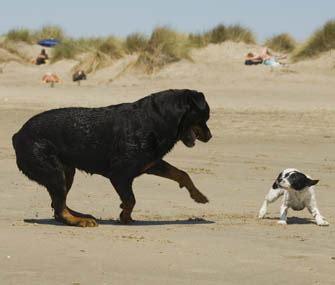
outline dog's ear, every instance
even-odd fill
[[[277,178],[274,182],[272,186],[273,189],[276,189],[280,187],[279,185],[279,181],[280,181],[283,175],[283,172],[279,173],[279,174]]]
[[[272,188],[272,189],[276,189],[279,188],[279,184],[278,184],[277,180],[273,183]]]
[[[309,178],[304,174],[299,172],[294,172],[289,176],[289,180],[291,183],[292,188],[299,191],[300,190],[304,189],[305,187],[309,187],[318,183],[318,180],[313,180]]]
[[[191,103],[195,105],[198,109],[203,110],[205,110],[207,107],[207,102],[206,102],[204,94],[200,92],[195,91],[187,90],[187,93],[190,99]]]
[[[308,186],[311,186],[316,185],[319,181],[320,180],[316,180],[308,179]]]

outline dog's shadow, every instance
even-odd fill
[[[174,220],[136,220],[131,223],[126,225],[127,226],[154,226],[175,225],[187,225],[208,224],[212,224],[216,222],[202,218],[188,218],[190,219]],[[68,226],[64,224],[59,222],[54,219],[24,219],[24,223],[43,225]],[[99,225],[107,225],[122,226],[126,226],[123,224],[121,224],[119,220],[109,219],[97,219],[98,226]]]
[[[287,223],[290,224],[314,224],[316,223],[312,220],[308,218],[292,217],[288,217],[287,219]]]
[[[308,218],[303,218],[297,217],[293,216],[295,217],[288,217],[287,220],[287,224],[314,224],[316,223],[312,220]],[[279,220],[278,217],[266,217],[263,219],[272,220]]]

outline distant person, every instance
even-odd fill
[[[247,65],[257,64],[262,63],[266,65],[273,66],[279,66],[283,65],[277,60],[286,58],[286,56],[280,56],[272,54],[267,47],[264,47],[260,53],[258,54],[248,53],[247,56],[245,63]]]
[[[53,87],[54,87],[55,82],[56,83],[60,83],[61,81],[59,77],[55,74],[50,72],[47,72],[42,78],[42,82],[45,83],[50,83],[50,86]]]
[[[47,63],[48,58],[49,59],[48,55],[45,50],[46,49],[42,49],[40,54],[38,56],[35,62],[37,66],[38,65],[41,65]]]
[[[246,65],[254,65],[261,64],[263,63],[263,59],[258,55],[256,55],[253,53],[249,53],[246,55],[245,64]]]
[[[79,70],[77,71],[73,74],[72,78],[74,82],[84,80],[88,79],[87,78],[87,77],[84,71],[83,70]]]

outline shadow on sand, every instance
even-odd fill
[[[287,220],[287,224],[314,224],[316,223],[312,220],[308,218],[292,217],[288,217]],[[266,217],[263,219],[268,220],[279,220],[279,218],[277,217]]]
[[[188,218],[190,219],[176,220],[144,220],[146,221],[136,220],[128,225],[124,225],[119,222],[119,220],[107,219],[97,219],[98,224],[100,225],[104,225],[127,226],[153,226],[176,225],[185,225],[208,224],[213,224],[216,222],[208,220],[207,220],[203,218]],[[25,224],[26,223],[44,225],[67,226],[67,225],[61,223],[56,221],[55,219],[24,219]]]

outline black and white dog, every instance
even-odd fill
[[[259,218],[264,218],[267,211],[267,205],[277,200],[280,196],[284,195],[282,204],[280,210],[280,217],[279,224],[286,224],[288,208],[298,211],[302,210],[306,207],[315,219],[318,226],[328,226],[329,224],[326,220],[320,213],[317,207],[315,192],[313,186],[317,184],[320,180],[313,180],[307,175],[296,169],[288,168],[281,172],[276,180],[273,184],[272,187],[266,196],[262,206],[259,212]]]

